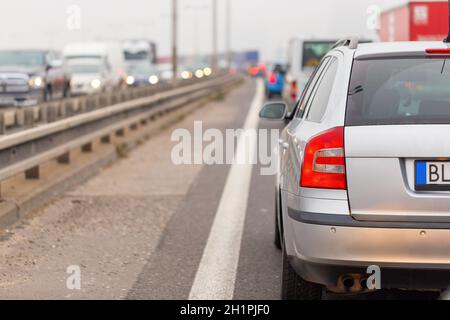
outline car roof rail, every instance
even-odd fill
[[[345,38],[344,38],[336,42],[334,46],[331,48],[334,49],[340,47],[345,46],[352,50],[358,49],[359,39],[360,38],[353,36]]]

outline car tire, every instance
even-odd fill
[[[275,193],[275,229],[274,244],[276,248],[280,250],[282,249],[281,236],[280,228],[278,218],[280,214],[280,202],[279,200],[280,198],[278,189]]]
[[[307,301],[316,300],[321,300],[322,298],[323,287],[320,285],[308,282],[301,278],[295,271],[288,260],[285,250],[283,248],[282,269],[282,292],[281,296],[282,300],[303,300]]]
[[[67,98],[71,97],[71,90],[70,83],[66,83],[64,87],[63,98]]]
[[[52,100],[52,92],[51,87],[47,87],[44,91],[44,102],[48,102]]]

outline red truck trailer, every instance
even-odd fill
[[[414,0],[410,0],[405,4],[386,11],[382,12],[380,20],[380,41],[423,41],[442,40],[447,37],[449,28],[449,12],[447,0],[418,1]]]

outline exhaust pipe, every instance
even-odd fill
[[[342,280],[342,282],[345,288],[348,290],[352,289],[354,287],[355,283],[354,279],[350,276],[344,276]]]
[[[360,281],[360,285],[363,290],[368,289],[367,282],[367,278],[361,278]]]

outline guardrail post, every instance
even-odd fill
[[[59,114],[61,118],[65,118],[67,115],[67,106],[65,102],[62,102],[59,106]]]
[[[66,103],[66,116],[69,117],[74,115],[74,105],[73,100],[68,100]]]
[[[57,119],[57,110],[55,105],[53,104],[49,104],[47,110],[47,118],[48,122],[55,122]]]
[[[57,158],[57,162],[60,164],[70,164],[70,152],[68,152],[62,155]]]
[[[40,167],[38,166],[31,168],[25,171],[25,178],[31,180],[36,180],[40,178]]]
[[[120,129],[116,131],[116,136],[121,137],[125,136],[125,132],[124,129]]]
[[[101,143],[104,144],[109,144],[111,141],[111,137],[110,135],[106,135],[106,136],[101,137]]]
[[[20,108],[16,109],[15,115],[16,125],[20,127],[24,125],[24,109],[22,107],[18,107]]]
[[[48,115],[48,105],[46,104],[44,104],[39,106],[39,113],[40,121],[43,123],[47,123]]]
[[[30,128],[33,127],[34,123],[34,110],[29,108],[24,110],[24,124],[26,128]]]
[[[85,113],[86,111],[86,100],[87,99],[83,98],[78,101],[78,113]]]
[[[93,99],[94,98],[90,97],[86,99],[86,105],[85,103],[86,109],[85,111],[92,111],[94,108],[94,104]]]
[[[89,153],[93,151],[93,143],[91,142],[86,144],[81,147],[81,151],[84,153]]]
[[[105,94],[102,94],[99,98],[99,103],[98,107],[101,108],[106,107],[108,105],[107,96],[106,98]]]
[[[3,135],[6,133],[6,129],[5,116],[4,112],[1,112],[0,115],[0,134]]]

